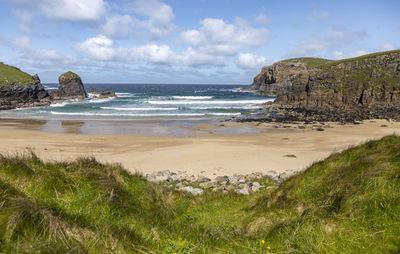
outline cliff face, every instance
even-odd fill
[[[31,76],[15,67],[7,65],[0,63],[0,110],[5,110],[24,107],[45,106],[50,104],[52,98],[44,88],[40,82],[38,75]]]
[[[25,107],[29,107],[46,106],[51,104],[51,98],[48,93],[40,83],[26,85],[16,85],[0,86],[0,110],[5,110]]]
[[[311,59],[298,59],[286,60],[263,68],[260,74],[256,76],[250,89],[258,93],[278,96],[275,102],[285,105],[291,105],[309,109],[363,107],[400,107],[400,50],[386,52],[377,53],[351,59],[347,59],[336,61],[321,61],[316,64],[309,63]]]

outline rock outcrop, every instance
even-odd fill
[[[58,99],[83,99],[88,97],[87,93],[86,92],[81,79],[80,76],[70,71],[69,71],[59,76],[58,81],[59,79],[59,88],[57,92],[55,93],[55,97]]]
[[[52,99],[41,83],[38,75],[31,76],[15,67],[7,65],[0,63],[0,110],[7,110],[11,109],[27,107],[44,106],[50,105]]]
[[[279,62],[269,66],[263,67],[261,73],[256,76],[253,83],[250,87],[250,89],[257,92],[257,93],[275,96],[283,95],[296,88],[300,88],[304,87],[307,83],[309,78],[309,71],[305,64],[300,62]]]
[[[366,55],[355,58],[336,61],[332,61],[320,59],[304,58],[281,61],[270,66],[264,67],[259,75],[255,77],[254,82],[249,88],[257,93],[277,96],[275,103],[317,111],[324,109],[348,111],[362,108],[370,110],[381,109],[395,109],[400,110],[400,50],[396,50]]]
[[[91,92],[94,96],[94,98],[105,98],[116,97],[116,95],[114,91],[101,91],[95,88],[93,88],[92,87]]]

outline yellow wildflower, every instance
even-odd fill
[[[271,250],[271,247],[269,246],[266,247],[268,248],[266,249]]]
[[[265,244],[265,240],[261,240],[261,243],[264,244]]]

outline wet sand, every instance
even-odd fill
[[[317,131],[315,126],[309,125],[304,129],[298,128],[301,124],[249,123],[186,121],[61,121],[0,119],[0,153],[5,154],[33,151],[43,160],[71,160],[80,156],[95,156],[99,161],[120,163],[128,170],[132,172],[138,171],[144,174],[162,170],[185,171],[189,174],[211,177],[222,175],[245,174],[255,172],[265,172],[272,170],[278,172],[303,170],[314,162],[325,158],[333,152],[341,151],[347,147],[392,134],[400,135],[400,123],[383,120],[365,121],[361,124],[351,125],[326,124],[323,131]]]

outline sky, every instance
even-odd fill
[[[318,57],[330,59],[342,59],[379,51],[400,49],[400,0],[357,1],[347,0],[326,1],[322,0],[305,1],[233,0],[0,0],[0,56],[0,61],[15,66],[31,74],[38,73],[43,83],[57,83],[59,74],[70,70],[80,75],[85,83],[162,83],[185,84],[250,84],[262,67],[283,59],[298,57]]]

